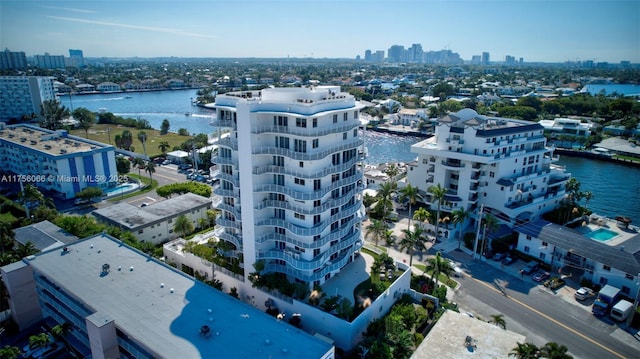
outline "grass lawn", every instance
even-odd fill
[[[124,130],[128,130],[132,133],[133,139],[133,146],[136,153],[144,154],[142,143],[137,138],[137,133],[143,130],[123,126],[108,124],[95,124],[88,130],[89,139],[105,143],[115,145],[114,139],[116,135],[121,134]],[[191,138],[190,136],[181,136],[175,133],[170,133],[161,136],[159,130],[151,130],[145,129],[144,131],[147,135],[148,140],[146,145],[147,155],[151,157],[162,154],[158,146],[161,141],[167,141],[170,146],[167,151],[171,151],[176,146]],[[81,129],[71,130],[71,134],[80,137],[85,138],[85,131]],[[109,134],[106,132],[109,127],[111,141],[109,141]]]
[[[455,280],[451,279],[446,276],[442,274],[439,274],[438,279],[439,283],[441,284],[445,284],[447,287],[454,288],[457,286],[457,282]],[[414,264],[413,266],[420,270],[424,272],[426,268],[426,266],[422,264]],[[432,276],[430,272],[425,273],[430,276]]]
[[[13,223],[18,221],[19,219],[14,216],[10,213],[6,212],[8,213],[1,213],[0,216],[0,222],[2,223],[6,223],[13,224]]]

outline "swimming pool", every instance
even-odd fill
[[[103,190],[104,195],[107,197],[111,197],[131,192],[139,188],[139,184],[135,183],[124,183],[112,188],[107,189]]]
[[[614,231],[607,229],[603,228],[599,228],[597,229],[584,234],[586,236],[592,239],[603,242],[611,239],[619,235],[618,234],[618,233]]]

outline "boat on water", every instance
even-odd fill
[[[129,95],[127,95],[123,97],[126,99],[130,99],[133,97]]]
[[[187,112],[186,111],[185,116],[188,116],[186,117],[193,115],[189,112]]]

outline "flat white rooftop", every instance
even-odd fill
[[[320,358],[332,349],[331,345],[234,298],[194,279],[127,246],[107,235],[99,234],[67,246],[68,251],[65,255],[59,249],[41,253],[24,261],[34,268],[35,275],[43,275],[62,290],[70,294],[93,311],[92,316],[106,316],[113,319],[118,329],[131,338],[154,351],[159,358]],[[202,325],[210,326],[211,334],[208,338],[200,335]],[[102,269],[104,264],[109,264],[110,270],[105,274]]]

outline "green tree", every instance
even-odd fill
[[[81,107],[74,110],[72,114],[74,119],[78,120],[78,127],[85,131],[85,137],[88,138],[88,131],[96,122],[96,117],[94,113],[85,108]]]
[[[495,314],[490,316],[492,318],[490,322],[506,330],[506,322],[504,318],[504,315],[500,314]]]
[[[13,248],[14,244],[15,233],[10,223],[8,222],[0,221],[0,253],[5,253],[5,250],[10,250]]]
[[[375,219],[372,219],[371,224],[369,224],[365,233],[365,237],[369,237],[369,235],[372,235],[376,246],[378,245],[378,241],[385,236],[387,230],[387,226],[386,225],[383,221]]]
[[[50,341],[50,337],[48,333],[41,333],[39,334],[30,336],[29,339],[29,344],[34,347],[41,348],[39,347],[44,347],[48,345]]]
[[[170,123],[168,119],[164,119],[162,122],[160,130],[160,135],[164,135],[168,134],[170,127]]]
[[[441,274],[449,277],[453,269],[452,268],[449,260],[442,257],[440,252],[437,252],[435,256],[429,259],[429,261],[425,269],[425,273],[430,273],[435,282],[435,286],[437,289],[438,285],[439,277]]]
[[[405,187],[399,190],[400,196],[400,201],[402,202],[407,201],[408,203],[409,216],[408,225],[408,230],[411,226],[412,212],[412,206],[416,204],[418,200],[422,200],[422,197],[420,193],[418,188],[413,186],[409,182]]]
[[[540,356],[547,359],[573,359],[573,356],[568,354],[568,349],[565,345],[560,345],[554,342],[547,342],[540,350]]]
[[[391,163],[387,165],[384,171],[385,174],[389,177],[389,181],[395,181],[395,177],[398,175],[399,171],[398,167],[395,163]]]
[[[483,244],[481,248],[481,255],[486,255],[486,248],[491,248],[491,244],[492,240],[491,233],[492,233],[499,229],[499,223],[498,219],[494,216],[490,214],[486,214],[482,219],[483,225],[483,236],[482,240]],[[486,241],[487,235],[489,233],[489,242]]]
[[[174,231],[183,237],[192,232],[194,229],[193,225],[190,219],[185,215],[180,215],[175,219],[174,228],[173,226]]]
[[[153,182],[153,178],[152,177],[153,173],[155,173],[155,164],[151,161],[147,161],[146,165],[145,166],[145,173],[146,171],[149,175],[151,182]]]
[[[137,135],[138,140],[140,141],[143,147],[143,152],[145,156],[146,157],[147,157],[146,146],[147,139],[147,135],[145,131],[139,131]]]
[[[447,189],[443,187],[439,183],[435,186],[428,187],[428,191],[432,196],[432,201],[435,201],[437,204],[437,209],[435,235],[438,239],[439,231],[439,227],[441,211],[441,206],[444,201],[447,191]]]
[[[158,149],[160,149],[162,153],[162,154],[166,154],[167,150],[171,147],[170,144],[166,141],[161,141],[158,146]]]
[[[587,191],[583,193],[583,195],[585,199],[585,207],[584,205],[585,211],[588,209],[588,204],[590,200],[594,197],[593,193],[589,191]]]
[[[7,359],[16,359],[20,357],[21,352],[19,348],[14,346],[5,345],[4,347],[0,349],[0,358]]]
[[[469,213],[470,212],[466,211],[464,207],[460,207],[452,212],[453,219],[453,223],[458,225],[460,226],[458,234],[458,249],[460,249],[463,234],[462,233],[463,229],[462,227],[464,223],[469,216]]]
[[[70,116],[70,111],[57,100],[44,100],[41,106],[41,110],[42,118],[40,122],[40,126],[51,130],[56,130],[62,128],[62,121]]]
[[[425,249],[425,245],[424,244],[425,240],[424,231],[422,228],[414,226],[414,230],[406,229],[402,230],[404,234],[404,237],[401,241],[399,245],[400,249],[407,250],[410,255],[409,265],[411,268],[412,264],[413,255],[415,250],[421,251]]]
[[[426,223],[430,223],[432,214],[426,208],[422,207],[416,210],[413,215],[413,219],[423,224]]]
[[[25,211],[27,218],[30,218],[30,211],[31,207],[33,207],[36,202],[40,204],[44,203],[45,198],[41,192],[34,186],[29,184],[23,186],[22,190],[19,195],[19,197],[24,205]]]
[[[96,198],[100,198],[103,194],[103,190],[99,187],[93,186],[92,187],[88,187],[75,194],[76,197],[81,199],[85,199],[86,200],[91,201]]]
[[[138,169],[139,175],[141,178],[141,169],[144,169],[145,167],[145,162],[142,158],[138,157],[134,157],[131,164],[132,164],[133,167]]]
[[[188,130],[184,128],[180,128],[178,131],[178,134],[181,136],[189,136],[189,134]]]
[[[118,174],[122,175],[130,172],[131,164],[130,161],[126,158],[121,156],[117,156],[119,157],[116,157],[116,167]]]
[[[23,245],[19,246],[16,252],[16,255],[20,258],[24,258],[37,253],[39,252],[31,241],[29,241]]]
[[[518,359],[535,359],[539,358],[539,349],[536,345],[529,343],[517,343],[517,345],[509,354],[510,357],[514,357]]]
[[[378,191],[378,195],[379,199],[378,204],[380,207],[382,215],[382,219],[385,220],[388,218],[390,213],[392,209],[393,203],[391,200],[392,195],[396,192],[397,186],[396,182],[385,182],[380,185],[380,187]]]
[[[132,133],[128,130],[124,130],[120,136],[120,145],[119,147],[124,149],[127,150],[131,150],[131,146],[133,145],[133,140]],[[116,138],[116,140],[116,145],[118,142]]]
[[[455,92],[455,88],[450,84],[445,82],[441,82],[437,84],[431,89],[431,92],[432,96],[437,97],[441,97],[441,101],[447,100],[446,99],[446,97],[454,94]]]

